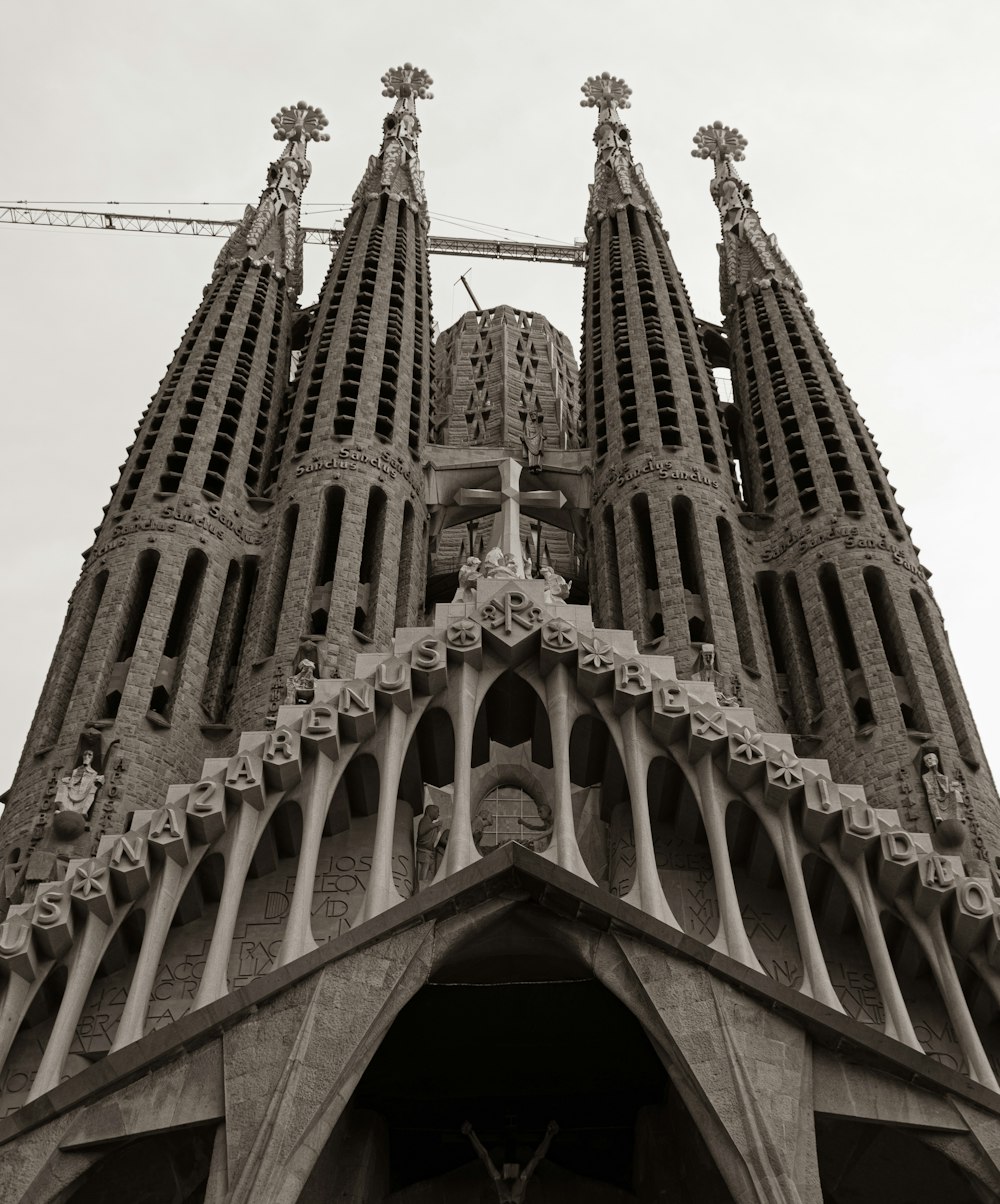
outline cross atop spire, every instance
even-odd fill
[[[774,236],[766,236],[754,206],[751,187],[742,181],[732,164],[744,160],[747,138],[737,129],[717,121],[701,127],[693,137],[695,147],[691,152],[692,157],[713,161],[715,173],[709,189],[720,212],[723,240],[720,246],[724,279],[727,286],[738,293],[762,284],[778,283],[801,293],[801,285],[794,271],[782,253]]]
[[[413,98],[433,99],[433,94],[428,88],[433,84],[433,80],[425,70],[406,61],[402,66],[388,69],[381,78],[383,85],[382,96],[399,98],[396,106],[397,110],[408,102],[411,110]]]
[[[579,102],[582,107],[599,107],[599,121],[609,121],[620,124],[619,110],[631,107],[630,97],[632,90],[623,79],[616,77],[605,71],[599,76],[590,76],[581,87],[585,98]]]
[[[711,126],[701,126],[693,138],[696,147],[690,152],[693,157],[705,159],[711,158],[719,168],[725,161],[741,161],[745,159],[744,150],[748,144],[747,140],[736,127],[731,128],[716,120]]]
[[[316,141],[329,141],[330,135],[324,131],[329,122],[322,110],[301,100],[294,106],[283,106],[270,122],[275,128],[273,139],[290,143],[303,143],[309,140]]]

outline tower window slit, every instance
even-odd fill
[[[310,632],[315,635],[325,635],[329,620],[332,592],[336,571],[344,507],[345,491],[338,486],[325,490],[319,543],[316,555],[316,567],[314,575],[314,585],[310,602]]]
[[[928,727],[923,707],[889,587],[882,570],[869,565],[863,572],[863,577],[896,693],[904,726],[909,730],[922,730]]]
[[[66,654],[53,662],[52,679],[47,682],[43,694],[45,717],[39,733],[37,752],[57,741],[92,634],[109,575],[106,569],[97,575],[81,593],[82,597],[74,606],[67,629],[73,633],[71,640],[65,641]]]
[[[349,438],[354,431],[362,370],[374,297],[374,291],[384,232],[384,222],[388,198],[384,194],[380,200],[377,220],[370,230],[364,262],[349,332],[347,349],[333,421],[334,435],[339,438]]]
[[[183,347],[178,353],[171,371],[161,387],[157,403],[128,477],[126,487],[122,494],[120,505],[122,511],[128,511],[133,503],[165,416],[192,351],[223,286],[224,277],[220,276],[213,283],[189,328]]]
[[[188,553],[165,642],[150,698],[149,709],[167,719],[171,717],[201,593],[207,561],[206,555],[198,549]]]
[[[202,708],[210,720],[217,722],[223,720],[228,712],[235,685],[240,656],[257,578],[257,561],[255,557],[245,557],[241,560],[231,560],[216,623],[202,698]]]
[[[609,505],[603,509],[602,520],[604,551],[604,560],[607,573],[611,624],[616,630],[624,627],[618,557],[618,546],[615,529],[615,523],[613,507]]]
[[[397,208],[397,220],[392,275],[389,296],[385,346],[375,425],[375,433],[378,438],[390,443],[394,432],[399,363],[402,347],[402,333],[404,298],[404,276],[407,254],[407,230],[408,210],[405,202],[400,201]]]
[[[609,252],[613,341],[616,366],[623,445],[627,448],[637,445],[640,438],[637,403],[631,357],[631,346],[629,337],[620,241],[615,219],[607,220],[610,235]]]
[[[316,343],[316,350],[305,391],[295,444],[295,454],[301,454],[308,450],[311,443],[319,399],[340,306],[349,273],[352,266],[361,228],[357,224],[343,243],[343,254],[331,263],[330,272],[336,271],[336,275],[328,304],[319,327],[319,337]]]
[[[841,663],[850,704],[858,728],[868,727],[875,722],[866,682],[860,664],[851,624],[837,572],[833,565],[826,564],[820,567],[819,575],[820,587]]]
[[[821,333],[811,315],[805,314],[805,320],[839,400],[861,456],[887,526],[898,536],[902,535],[900,524],[878,461],[877,450],[869,432],[858,414],[845,384]]]
[[[410,600],[415,594],[413,575],[417,560],[417,549],[414,544],[415,516],[413,507],[408,500],[404,505],[401,533],[401,541],[394,622],[394,628],[408,625],[410,618]]]
[[[677,446],[680,442],[680,432],[673,386],[666,351],[666,345],[645,238],[649,228],[644,221],[641,225],[635,210],[629,207],[628,215],[640,302],[661,437],[663,446]],[[669,293],[669,280],[664,280],[666,285]]]
[[[646,221],[652,242],[656,250],[664,284],[670,304],[678,341],[682,351],[691,399],[704,461],[708,465],[719,466],[718,450],[711,422],[709,403],[717,410],[717,398],[714,392],[714,386],[709,376],[708,393],[699,368],[705,363],[701,356],[701,343],[695,331],[691,305],[682,281],[671,268],[666,245],[651,216],[647,214]],[[679,428],[674,443],[680,444]],[[676,426],[676,412],[674,408],[674,423]]]
[[[956,674],[951,664],[950,653],[945,642],[939,636],[939,630],[927,599],[915,590],[911,590],[910,596],[921,630],[923,638],[960,754],[969,764],[978,765],[966,716],[966,708]],[[942,637],[945,632],[940,628]]]
[[[589,298],[590,327],[586,323],[586,314],[582,332],[582,339],[584,347],[583,360],[585,367],[584,381],[587,382],[586,365],[590,368],[592,375],[591,397],[594,444],[598,458],[603,457],[608,451],[607,425],[605,403],[599,286],[600,241],[604,225],[602,224],[595,237],[594,247],[587,265],[586,291]]]
[[[116,657],[103,691],[102,708],[102,718],[111,719],[117,716],[127,676],[149,600],[160,554],[152,549],[141,553],[137,561],[129,591],[127,604],[124,608],[125,622],[119,641]]]
[[[274,654],[295,539],[298,519],[298,506],[293,505],[286,511],[272,564],[267,605],[261,631],[259,650],[261,658],[266,658]]]
[[[793,703],[789,687],[785,616],[782,612],[777,576],[774,572],[760,572],[756,578],[756,590],[767,636],[775,678],[779,707],[786,722],[793,717]]]
[[[631,506],[643,590],[642,599],[643,623],[647,640],[659,638],[664,634],[664,625],[649,503],[646,494],[639,494],[632,497]]]
[[[860,495],[823,389],[807,351],[786,296],[781,290],[775,290],[775,301],[798,365],[824,447],[845,512],[860,513]]]
[[[672,509],[687,619],[689,640],[696,643],[711,640],[711,621],[706,607],[702,568],[696,523],[690,502],[687,498],[675,497],[672,504]]]
[[[800,507],[806,514],[818,508],[819,500],[782,361],[777,349],[770,313],[764,296],[756,295],[753,299],[756,320],[764,351],[764,356],[784,441],[789,452],[789,461]]]
[[[794,652],[793,687],[799,711],[803,718],[812,723],[817,721],[823,711],[817,664],[798,582],[794,573],[787,573],[784,578],[783,584],[791,646]]]
[[[252,444],[244,483],[251,494],[257,494],[263,479],[264,459],[271,419],[277,363],[284,312],[284,292],[279,288],[273,292],[273,306],[270,343],[267,351],[263,384],[261,391]]]
[[[739,362],[743,371],[744,392],[748,405],[753,432],[756,455],[754,459],[755,471],[750,478],[759,484],[761,499],[766,507],[773,505],[778,495],[773,456],[770,446],[758,385],[747,315],[747,301],[744,297],[739,303],[738,317],[741,357]]]
[[[721,517],[716,520],[725,575],[741,661],[744,666],[756,672],[758,668],[748,604],[735,541],[729,523]]]
[[[386,517],[386,496],[380,489],[372,488],[369,493],[354,621],[354,630],[367,640],[374,638],[379,599],[379,589],[383,567],[383,551]]]

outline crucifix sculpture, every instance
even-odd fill
[[[499,506],[499,511],[493,525],[490,540],[490,548],[499,547],[504,554],[513,558],[519,578],[526,578],[520,536],[520,514],[522,505],[543,509],[558,509],[565,505],[566,498],[560,491],[550,490],[520,491],[521,465],[512,458],[499,463],[500,490],[464,488],[455,493],[455,501],[460,507]]]

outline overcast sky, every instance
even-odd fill
[[[759,213],[797,271],[837,360],[880,447],[933,583],[988,754],[1000,752],[1000,719],[991,705],[998,677],[996,486],[997,192],[996,119],[1000,6],[993,0],[842,0],[830,5],[795,0],[633,3],[373,3],[176,0],[169,4],[38,1],[6,8],[0,66],[5,96],[1,202],[236,217],[259,194],[274,145],[269,120],[279,107],[304,98],[327,112],[331,142],[310,147],[315,169],[306,196],[307,225],[337,223],[379,139],[387,102],[379,81],[384,69],[410,59],[433,75],[435,100],[420,104],[422,161],[435,233],[460,234],[476,229],[568,241],[581,237],[592,171],[594,111],[579,107],[581,82],[604,69],[623,77],[634,90],[628,122],[698,314],[718,320],[717,213],[708,195],[709,165],[688,155],[696,127],[716,119],[738,126],[751,142],[741,172],[752,185]],[[209,238],[0,227],[4,470],[0,475],[3,531],[0,618],[7,645],[0,685],[0,792],[11,781],[76,576],[138,419],[196,307],[221,244]],[[434,314],[443,329],[468,307],[457,277],[465,270],[481,304],[508,303],[542,312],[579,344],[582,273],[573,267],[433,259]],[[309,247],[304,302],[312,302],[327,267],[328,252]]]

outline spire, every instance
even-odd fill
[[[383,142],[379,154],[370,158],[365,174],[352,199],[354,204],[385,194],[405,201],[410,208],[422,217],[425,229],[428,223],[422,173],[417,153],[417,142],[421,129],[414,101],[434,99],[429,87],[434,83],[427,71],[408,62],[386,71],[381,78],[383,96],[397,98],[394,108],[383,120]]]
[[[216,271],[224,270],[248,256],[256,267],[265,262],[272,264],[278,277],[290,274],[296,295],[301,287],[301,240],[299,222],[301,197],[313,169],[305,154],[308,141],[329,141],[329,135],[323,131],[329,122],[321,110],[300,100],[297,105],[284,107],[270,120],[275,129],[273,139],[286,142],[282,155],[269,165],[266,184],[256,208],[248,205],[241,224],[228,241],[216,263]]]
[[[712,160],[716,171],[709,190],[720,212],[723,237],[720,247],[723,301],[727,308],[735,295],[743,295],[762,285],[769,288],[773,282],[791,289],[804,299],[799,279],[779,248],[776,238],[765,234],[753,204],[751,187],[743,182],[732,165],[743,160],[747,140],[736,127],[731,128],[716,120],[712,125],[700,127],[693,139],[696,148],[691,151],[692,157]]]
[[[642,165],[634,161],[631,149],[631,133],[621,119],[619,111],[631,107],[631,89],[624,80],[604,72],[599,76],[590,76],[581,88],[585,98],[580,101],[581,107],[598,107],[598,123],[593,137],[598,151],[587,222],[588,230],[594,220],[604,217],[609,212],[630,205],[637,209],[650,211],[659,221],[663,219],[644,175]]]

